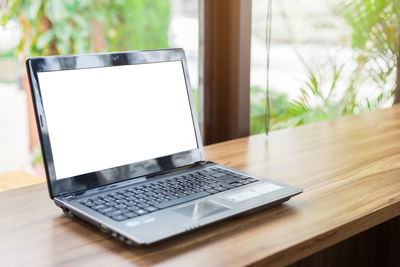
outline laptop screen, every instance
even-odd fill
[[[124,165],[195,149],[199,147],[197,140],[187,92],[185,78],[181,61],[165,62],[82,69],[41,72],[37,73],[52,151],[56,180]]]

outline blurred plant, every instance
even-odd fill
[[[332,70],[332,77],[327,77],[323,75],[316,73],[310,71],[308,79],[305,83],[305,87],[300,89],[301,94],[299,98],[293,100],[288,107],[288,113],[290,118],[286,125],[292,126],[296,126],[312,122],[331,119],[336,117],[354,113],[355,108],[357,107],[356,100],[356,95],[354,89],[356,78],[350,80],[343,93],[340,94],[337,89],[337,84],[344,66],[333,65]]]
[[[381,90],[380,94],[373,98],[366,98],[367,109],[381,106],[384,103],[394,98],[394,103],[400,103],[400,44],[399,40],[400,36],[400,0],[339,0],[334,4],[334,9],[347,23],[350,27],[351,31],[351,45],[354,51],[358,53],[357,58],[358,67],[363,69],[364,74],[359,73],[374,82],[376,87]],[[397,68],[397,82],[393,82],[395,74]],[[384,89],[388,87],[389,93]]]
[[[40,0],[26,1],[28,0],[12,0],[8,2],[8,11],[1,13],[1,23],[4,24],[10,19],[17,19],[22,27],[23,35],[20,44],[16,52],[28,56],[50,55],[72,53],[83,53],[89,51],[90,45],[90,38],[91,20],[96,12],[92,11],[90,2],[84,1],[80,2],[76,1],[60,1],[54,0],[50,1]]]
[[[304,87],[300,89],[300,96],[293,100],[289,100],[287,94],[281,93],[271,90],[270,95],[271,115],[270,128],[274,130],[301,125],[306,123],[331,119],[340,116],[354,113],[355,109],[357,108],[356,97],[354,90],[356,79],[350,81],[343,93],[339,93],[337,89],[337,83],[343,69],[343,65],[339,66],[334,65],[332,68],[333,72],[331,78],[324,75],[310,71],[308,79],[305,83]],[[265,131],[264,119],[265,115],[265,91],[258,87],[251,87],[251,109],[250,130],[251,134],[261,133]]]
[[[10,51],[8,51],[0,53],[0,58],[8,58],[13,57],[14,54],[13,53],[11,49]]]
[[[265,97],[265,91],[257,86],[255,86],[250,88],[251,103],[250,108],[250,133],[251,135],[260,133],[265,132],[265,106],[266,102]],[[271,118],[271,129],[277,129],[285,127],[284,123],[289,120],[289,116],[287,108],[289,102],[287,94],[277,92],[273,90],[270,90]]]
[[[21,53],[26,56],[31,56],[95,52],[107,50],[133,50],[137,49],[167,47],[170,7],[169,0],[159,0],[153,1],[137,0],[133,1],[125,0],[100,0],[96,1],[78,0],[9,0],[7,4],[7,8],[0,11],[0,24],[5,25],[9,19],[18,19],[22,27],[23,37],[16,53]]]
[[[196,88],[192,88],[193,101],[194,101],[196,112],[197,116],[199,116],[198,105],[198,89]]]
[[[150,1],[144,0],[120,0],[118,1],[112,1],[103,19],[106,23],[105,24],[108,41],[108,50],[136,50],[145,49],[164,48],[168,47],[168,33],[170,18],[170,0],[154,0]]]

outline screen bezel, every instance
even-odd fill
[[[75,55],[41,57],[29,58],[26,60],[26,64],[35,112],[36,120],[41,146],[44,165],[50,197],[52,198],[62,195],[90,189],[97,187],[131,179],[145,177],[158,172],[162,172],[181,167],[193,164],[200,161],[204,161],[204,155],[198,121],[194,104],[186,59],[183,49],[177,48],[171,49],[138,51]],[[82,69],[106,67],[165,62],[171,61],[181,61],[185,80],[186,86],[198,148],[154,159],[137,162],[112,168],[60,179],[56,179],[56,175],[44,108],[43,104],[37,72],[43,72]]]

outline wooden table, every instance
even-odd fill
[[[376,257],[375,253],[364,253],[373,249],[376,239],[366,246],[373,236],[382,236],[378,232],[387,231],[400,213],[400,106],[394,108],[312,124],[301,127],[272,132],[267,139],[263,134],[231,141],[205,147],[208,159],[255,174],[304,188],[304,192],[283,205],[248,216],[232,219],[206,227],[154,246],[137,248],[129,247],[103,234],[84,222],[68,218],[49,200],[45,183],[0,193],[0,266],[76,265],[81,266],[138,265],[193,266],[232,266],[253,264],[266,265],[283,265],[295,263],[300,266],[314,264],[319,265],[340,259],[337,252],[346,247],[352,258],[359,254],[364,258]],[[380,240],[378,244],[387,246],[395,241]],[[390,233],[387,238],[397,236]]]

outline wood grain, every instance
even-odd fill
[[[82,266],[130,265],[143,266],[151,265],[174,266],[241,266],[249,264],[275,266],[290,264],[400,215],[400,106],[394,108],[312,124],[301,127],[272,132],[268,138],[262,135],[243,138],[206,147],[207,159],[262,176],[303,188],[304,192],[283,205],[254,214],[224,221],[149,247],[133,248],[126,246],[97,231],[90,225],[64,216],[48,197],[45,183],[0,193],[0,226],[0,257],[5,266],[23,266],[33,264],[42,266],[78,264]]]

